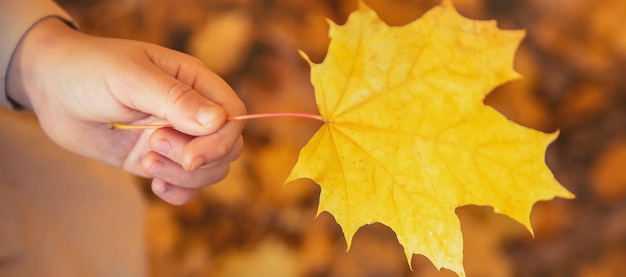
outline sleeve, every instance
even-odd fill
[[[8,76],[8,70],[14,52],[24,34],[37,22],[44,18],[52,16],[56,16],[66,21],[70,25],[75,26],[70,16],[64,10],[51,0],[0,0],[0,33],[2,37],[0,44],[0,104],[10,109],[15,109],[16,107],[8,97],[6,92]]]

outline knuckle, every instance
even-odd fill
[[[168,86],[166,90],[165,97],[166,95],[166,100],[169,105],[173,107],[184,107],[187,103],[190,93],[194,91],[191,87],[181,82],[174,82]]]
[[[212,157],[214,161],[221,160],[227,157],[230,152],[231,152],[231,148],[226,145],[222,144],[217,144],[214,148],[212,152]]]
[[[187,62],[192,65],[197,66],[204,66],[204,62],[200,59],[194,56],[188,55],[188,60]]]

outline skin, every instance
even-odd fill
[[[241,136],[243,121],[226,121],[226,117],[246,114],[245,107],[230,86],[195,58],[182,53],[147,43],[90,36],[76,31],[57,18],[47,18],[36,24],[23,38],[15,52],[7,76],[7,92],[9,97],[24,108],[36,114],[43,129],[53,141],[72,152],[122,168],[131,173],[152,179],[152,190],[159,197],[172,204],[179,205],[190,201],[202,187],[223,179],[228,172],[229,164],[240,155],[243,145]],[[170,123],[174,127],[151,130],[110,130],[109,121],[130,124]]]

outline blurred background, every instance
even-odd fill
[[[626,8],[626,0],[453,0],[462,15],[475,19],[495,19],[502,29],[527,29],[527,35],[518,52],[515,67],[525,78],[506,84],[493,91],[485,101],[515,122],[547,132],[560,131],[560,138],[548,148],[546,159],[558,180],[578,197],[574,200],[559,199],[535,204],[531,217],[535,232],[535,239],[519,224],[487,207],[468,206],[457,209],[464,236],[465,267],[468,276],[626,276],[626,178]],[[284,185],[284,180],[295,163],[300,149],[318,128],[320,123],[307,119],[276,118],[249,121],[245,130],[245,150],[225,181],[205,189],[196,200],[182,207],[173,207],[153,197],[146,184],[148,240],[152,276],[439,276],[456,276],[448,270],[439,271],[422,255],[413,255],[411,272],[393,231],[379,223],[363,227],[356,234],[351,250],[347,251],[341,229],[327,212],[315,218],[320,188],[316,184],[303,180]],[[198,57],[230,83],[247,105],[249,113],[286,112],[317,113],[307,63],[298,55],[298,49],[305,51],[314,62],[323,62],[328,42],[326,17],[341,25],[358,4],[355,0],[59,0],[78,21],[83,33],[147,41],[185,52]],[[439,2],[434,0],[363,0],[389,25],[402,25],[414,20]]]

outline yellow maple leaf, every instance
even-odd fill
[[[456,12],[450,1],[445,1],[412,23],[399,27],[389,27],[369,8],[362,3],[343,26],[329,22],[331,42],[324,63],[316,64],[309,60],[317,104],[325,123],[302,150],[298,161],[287,180],[310,178],[322,186],[318,213],[329,211],[342,228],[349,247],[356,231],[363,225],[379,222],[393,228],[409,260],[413,254],[424,254],[439,268],[447,268],[464,277],[462,235],[455,209],[468,204],[485,205],[522,223],[532,232],[529,218],[533,203],[558,197],[573,198],[572,194],[558,183],[544,161],[546,147],[556,138],[558,134],[547,134],[516,124],[482,102],[484,97],[495,87],[520,76],[513,70],[514,53],[525,32],[500,30],[493,21],[477,21],[465,18]]]

